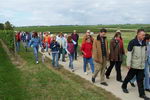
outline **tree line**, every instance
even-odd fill
[[[9,21],[4,22],[6,23],[0,23],[0,30],[13,30],[14,27],[13,26]]]

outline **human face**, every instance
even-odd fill
[[[101,32],[99,33],[101,37],[104,37],[106,33],[105,32]]]
[[[91,41],[92,40],[88,37],[86,41],[86,42],[90,43]]]
[[[53,37],[53,40],[56,41],[56,37]]]
[[[145,36],[145,32],[143,31],[142,31],[138,33],[137,38],[140,40],[144,40]]]
[[[86,35],[90,35],[90,32],[86,32]]]

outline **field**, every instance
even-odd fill
[[[6,53],[2,47],[1,43],[0,45],[0,53],[1,51],[0,58],[0,62],[1,60],[0,67],[0,86],[1,84],[0,91],[0,99],[3,100],[119,100],[119,99],[113,96],[113,95],[98,87],[94,86],[89,82],[84,80],[78,76],[75,75],[63,69],[59,70],[56,70],[51,67],[50,63],[50,59],[47,59],[47,61],[45,64],[41,63],[37,65],[35,64],[32,49],[29,49],[29,52],[25,52],[25,50],[23,46],[21,46],[21,51],[19,54],[20,56],[23,60],[23,64],[19,65],[19,66],[12,64],[10,58],[6,54]],[[41,54],[40,56],[40,60],[41,62]]]
[[[116,31],[117,30],[121,30],[123,39],[124,39],[124,44],[125,48],[127,48],[128,42],[135,37],[136,33],[136,30],[140,28],[144,28],[147,32],[150,32],[150,24],[119,24],[115,25],[69,25],[53,26],[36,26],[20,27],[16,27],[15,30],[18,31],[25,31],[32,32],[30,31],[44,32],[48,31],[52,33],[50,34],[59,34],[59,32],[61,32],[69,34],[73,32],[73,30],[77,30],[77,34],[78,32],[80,36],[79,42],[80,46],[82,41],[83,36],[88,29],[95,33],[93,36],[94,38],[96,37],[98,33],[101,28],[106,28],[108,30],[107,37],[109,41],[110,41],[110,40],[114,35]]]
[[[15,30],[18,31],[30,31],[28,32],[33,31],[42,32],[49,31],[54,34],[57,33],[61,32],[66,33],[71,33],[74,31],[72,30],[77,30],[78,33],[85,33],[87,29],[91,30],[93,32],[97,32],[95,33],[100,32],[98,31],[102,28],[107,28],[109,32],[114,32],[119,29],[124,32],[133,32],[139,28],[143,28],[148,31],[150,31],[149,28],[150,28],[150,24],[123,24],[125,25],[121,24],[117,24],[119,25],[69,25],[53,26],[34,26],[20,27],[16,27]]]
[[[47,59],[46,63],[44,64],[40,62],[39,64],[35,65],[34,57],[33,54],[32,49],[29,49],[29,52],[25,52],[25,50],[23,46],[21,46],[21,50],[18,54],[23,60],[24,64],[19,66],[12,64],[12,62],[2,47],[1,43],[0,46],[0,62],[1,60],[0,67],[0,99],[5,100],[120,100],[114,96],[110,93],[98,87],[94,86],[89,82],[83,79],[82,78],[71,73],[62,68],[61,70],[56,70],[51,67],[51,60]],[[127,49],[128,43],[129,41],[135,37],[136,33],[135,31],[139,28],[144,27],[150,27],[150,25],[97,25],[93,26],[45,26],[39,27],[35,26],[29,27],[16,27],[15,30],[18,31],[33,31],[42,32],[49,31],[54,34],[61,32],[70,34],[75,28],[79,34],[80,38],[79,39],[79,45],[81,45],[82,39],[87,29],[89,29],[93,32],[95,32],[92,37],[96,38],[101,27],[102,28],[106,28],[108,29],[108,33],[106,34],[108,41],[110,41],[114,35],[116,30],[120,29],[122,31],[122,35],[124,42],[125,50]],[[14,36],[13,32],[0,31],[0,37],[8,46],[10,50],[14,50],[13,37]],[[41,61],[41,54],[40,56],[40,61]]]

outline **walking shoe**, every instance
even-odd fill
[[[36,61],[36,65],[37,64],[40,62]]]
[[[109,85],[105,82],[99,83],[102,85],[107,86]]]
[[[106,75],[106,78],[109,79],[110,79],[109,76]]]
[[[66,60],[62,60],[62,62],[66,62]]]
[[[130,83],[132,87],[136,87],[134,83],[130,82]]]
[[[116,80],[119,82],[123,82],[123,80]]]
[[[150,92],[150,89],[145,89],[145,91]]]
[[[129,93],[130,92],[126,89],[122,87],[122,91],[125,93]]]
[[[88,75],[88,73],[86,72],[83,73],[86,75]]]
[[[72,70],[73,73],[74,71],[74,69],[70,69]]]
[[[92,82],[95,83],[95,78],[92,77]]]
[[[145,99],[143,100],[150,100],[150,98],[145,95],[143,95],[141,96],[138,97]]]

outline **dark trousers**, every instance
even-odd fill
[[[74,53],[74,59],[77,60],[77,49],[78,45],[75,45],[74,48],[75,52]]]
[[[117,73],[116,78],[118,81],[122,80],[121,71],[121,67],[122,61],[110,61],[110,65],[107,70],[105,74],[106,76],[110,76],[110,74],[114,66],[115,66],[116,72]]]
[[[59,50],[58,59],[59,60],[63,51],[63,50],[62,46]]]
[[[122,88],[126,89],[127,87],[128,81],[129,83],[131,79],[136,75],[136,78],[138,86],[139,96],[141,96],[145,95],[143,82],[144,78],[144,69],[135,69],[131,68],[128,73],[122,85]]]

